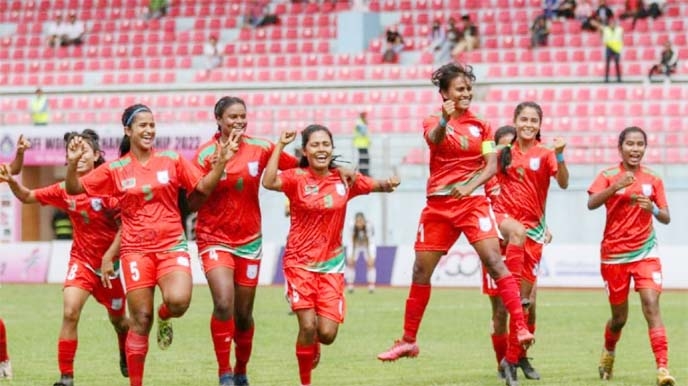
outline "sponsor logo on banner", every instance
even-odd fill
[[[652,185],[650,184],[642,184],[642,191],[643,195],[647,196],[647,197],[651,196],[653,192]]]
[[[259,172],[259,163],[256,161],[251,161],[253,162],[249,162],[248,165],[249,174],[254,177],[258,176]]]
[[[37,283],[43,283],[46,279],[51,252],[51,243],[15,243],[3,244],[0,259],[0,282]]]
[[[91,201],[91,206],[93,210],[97,212],[102,210],[103,203],[102,199],[98,198],[92,198]]]
[[[531,170],[536,171],[539,169],[540,165],[540,158],[536,157],[532,157],[534,158],[530,158],[529,162],[529,166]]]
[[[161,184],[165,184],[169,183],[169,174],[167,170],[157,171],[157,179]]]

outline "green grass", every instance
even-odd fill
[[[377,386],[418,385],[501,385],[495,374],[495,363],[489,336],[489,301],[476,290],[435,289],[418,336],[422,354],[416,359],[404,359],[394,363],[379,363],[375,358],[377,353],[389,347],[401,331],[406,288],[381,288],[371,296],[363,288],[348,297],[348,315],[334,345],[323,348],[322,360],[313,377],[314,385],[373,385]],[[540,382],[523,380],[520,385],[603,385],[597,375],[597,363],[602,344],[603,326],[609,313],[604,291],[541,290],[539,294],[537,343],[529,352],[534,364],[544,377]],[[57,380],[56,345],[61,318],[61,287],[57,285],[3,285],[0,289],[0,314],[7,324],[10,354],[15,374],[11,386],[48,385]],[[187,314],[174,322],[176,340],[167,352],[159,351],[153,333],[146,365],[145,383],[150,386],[217,385],[215,360],[209,333],[209,315],[211,303],[207,287],[195,287],[192,304]],[[257,327],[249,375],[252,385],[299,385],[294,347],[297,325],[295,318],[288,315],[281,287],[260,287],[255,312]],[[119,374],[116,339],[103,308],[90,299],[84,310],[79,330],[80,337],[75,366],[77,386],[125,386],[129,383]],[[654,362],[637,295],[633,293],[629,320],[618,346],[614,380],[609,385],[654,386]],[[662,297],[662,310],[669,337],[671,370],[680,385],[688,385],[688,295],[684,292],[666,292]]]

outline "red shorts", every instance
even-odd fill
[[[536,284],[537,276],[539,270],[539,266],[541,259],[544,245],[536,242],[527,237],[524,244],[525,256],[523,266],[523,270],[520,277],[531,284]]]
[[[225,267],[234,271],[233,278],[235,284],[248,287],[257,287],[258,284],[261,261],[260,259],[250,259],[239,257],[226,250],[210,248],[206,248],[200,255],[201,264],[206,274],[212,270],[219,267]]]
[[[488,199],[484,196],[471,196],[458,200],[449,196],[439,196],[428,198],[426,207],[422,211],[414,247],[416,251],[448,251],[463,232],[471,244],[489,238],[497,238],[497,228]]]
[[[184,251],[167,252],[131,253],[120,256],[122,273],[124,279],[126,292],[142,288],[151,288],[155,286],[160,278],[169,273],[176,271],[185,272],[191,276],[190,259],[188,252]]]
[[[489,274],[483,264],[481,269],[482,275],[482,293],[488,296],[493,297],[498,296],[499,292],[495,281]]]
[[[338,323],[343,323],[346,309],[344,294],[345,283],[343,274],[339,273],[320,273],[308,271],[300,268],[285,268],[284,273],[287,285],[287,296],[293,311],[305,309],[315,309],[317,315],[330,319]]]
[[[71,259],[64,284],[64,288],[70,287],[74,287],[82,289],[90,293],[94,298],[108,310],[108,314],[115,316],[123,316],[126,310],[125,305],[125,293],[121,281],[119,277],[111,280],[112,288],[107,288],[102,285],[101,278],[86,265],[78,260]]]
[[[646,289],[653,289],[661,293],[662,289],[662,277],[661,264],[659,258],[646,258],[639,261],[630,263],[614,264],[601,264],[601,272],[608,295],[610,304],[617,305],[624,303],[628,297],[630,286],[631,277],[635,284],[635,290]]]

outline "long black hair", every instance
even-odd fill
[[[70,132],[66,132],[64,135],[65,148],[67,149],[71,140],[76,137],[80,137],[89,144],[92,149],[94,153],[98,151],[98,158],[94,162],[94,166],[97,167],[105,163],[104,154],[100,147],[99,140],[99,136],[94,130],[90,129],[84,129],[81,133],[74,131]]]
[[[123,113],[121,119],[122,125],[125,127],[131,127],[131,123],[135,120],[135,115],[141,112],[147,112],[152,113],[151,109],[147,106],[142,104],[135,104],[126,108]],[[125,134],[122,139],[119,149],[120,157],[121,157],[128,153],[131,149],[131,145],[129,136]]]
[[[518,104],[514,111],[513,120],[515,124],[517,118],[525,108],[533,108],[538,115],[541,125],[543,117],[543,113],[542,109],[539,104],[531,101],[526,101]],[[499,165],[499,168],[502,173],[506,173],[506,170],[512,161],[511,147],[506,147],[501,150],[498,161]],[[536,141],[541,142],[541,130],[538,131],[535,137]],[[495,133],[495,142],[498,142],[497,133]],[[516,139],[516,135],[515,135],[512,144]],[[514,128],[514,134],[516,132]]]
[[[333,148],[334,148],[333,136],[330,130],[325,126],[317,124],[311,124],[304,129],[301,134],[302,136],[302,149],[304,150],[299,161],[299,167],[308,167],[309,165],[305,150],[306,147],[311,135],[316,132],[320,131],[324,131],[329,137]],[[336,157],[333,156],[330,162],[329,168],[335,168],[336,166],[334,162]]]
[[[472,84],[476,79],[472,66],[467,64],[455,63],[449,63],[442,66],[433,72],[431,79],[432,84],[438,87],[440,92],[448,90],[453,80],[461,75]]]
[[[214,107],[214,115],[216,119],[220,119],[228,108],[236,104],[241,104],[246,110],[246,104],[244,100],[238,97],[228,96],[224,96],[217,101]],[[221,133],[221,127],[222,126],[218,125],[217,129],[220,135]]]

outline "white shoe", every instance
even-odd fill
[[[0,379],[12,379],[13,376],[11,363],[9,359],[8,360],[1,362],[0,363]]]

